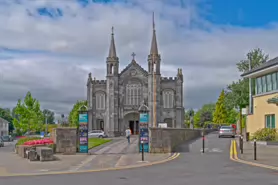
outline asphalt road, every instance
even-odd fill
[[[159,185],[187,185],[223,185],[221,184],[229,185],[263,185],[278,185],[278,173],[273,171],[234,162],[229,160],[230,138],[223,138],[219,139],[216,134],[210,134],[206,139],[206,154],[201,154],[202,140],[198,140],[190,144],[185,144],[177,149],[182,153],[179,158],[170,162],[158,165],[148,167],[125,170],[100,172],[96,172],[83,174],[53,175],[26,177],[0,177],[0,184],[11,185],[17,184],[24,185],[31,185],[35,184],[46,185],[60,185],[64,184],[71,185],[86,185],[90,184],[107,185],[111,184],[116,185],[140,185],[144,184]]]

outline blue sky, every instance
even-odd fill
[[[89,72],[98,79],[105,79],[105,63],[111,35],[111,27],[114,26],[117,52],[120,62],[120,71],[130,63],[132,51],[136,53],[136,60],[142,67],[147,68],[147,59],[151,38],[152,14],[154,10],[157,33],[157,38],[162,59],[162,75],[168,77],[176,77],[177,68],[182,68],[184,75],[184,108],[200,108],[203,104],[216,101],[221,90],[228,84],[240,77],[235,64],[245,58],[246,53],[256,47],[260,47],[272,58],[278,56],[277,44],[278,40],[278,14],[275,13],[278,1],[270,0],[240,0],[109,0],[29,0],[0,0],[0,22],[4,26],[0,26],[0,103],[7,107],[12,107],[16,104],[16,100],[23,97],[29,89],[36,98],[40,100],[43,107],[52,109],[59,113],[66,113],[77,100],[86,99],[86,80]]]
[[[228,24],[240,26],[253,27],[263,27],[269,24],[278,20],[278,15],[277,11],[278,1],[272,0],[207,0],[207,8],[209,9],[209,13],[207,18],[213,23],[218,24]]]

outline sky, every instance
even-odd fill
[[[114,27],[116,47],[118,56],[120,60],[120,70],[124,69],[132,60],[131,53],[136,52],[136,61],[147,70],[147,57],[150,47],[152,28],[152,12],[155,12],[155,19],[159,49],[162,60],[162,76],[176,76],[178,68],[182,68],[184,76],[184,105],[186,109],[192,108],[196,109],[207,103],[215,102],[224,87],[241,77],[236,68],[236,63],[244,58],[250,50],[259,47],[273,58],[278,56],[277,44],[278,40],[278,15],[276,9],[278,1],[270,0],[244,0],[153,0],[103,0],[0,0],[0,107],[11,108],[30,91],[34,97],[40,101],[43,109],[49,109],[54,111],[58,114],[68,114],[76,100],[86,99],[86,84],[89,72],[98,79],[105,79],[106,58],[108,54],[112,26]]]

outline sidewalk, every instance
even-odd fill
[[[58,154],[54,155],[61,160],[47,162],[33,161],[31,162],[28,160],[20,157],[14,153],[1,153],[0,168],[0,176],[11,174],[26,174],[60,172],[73,172],[89,170],[98,170],[110,168],[119,168],[136,165],[149,164],[167,159],[172,155],[170,154],[155,154],[145,153],[144,158],[144,162],[142,162],[142,156],[138,149],[138,137],[132,137],[130,145],[125,138],[117,139],[109,144],[105,144],[90,150],[91,155],[64,155]]]
[[[238,146],[238,157],[243,160],[253,162],[262,164],[267,165],[278,167],[278,146],[274,146],[264,145],[257,144],[257,160],[254,160],[254,147],[253,143],[248,142],[244,142],[243,149],[243,154],[240,153],[240,150]],[[238,142],[237,140],[237,144],[239,144]]]

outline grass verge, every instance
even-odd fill
[[[96,138],[89,138],[88,148],[90,149],[95,147],[106,143],[111,141],[111,139]]]

